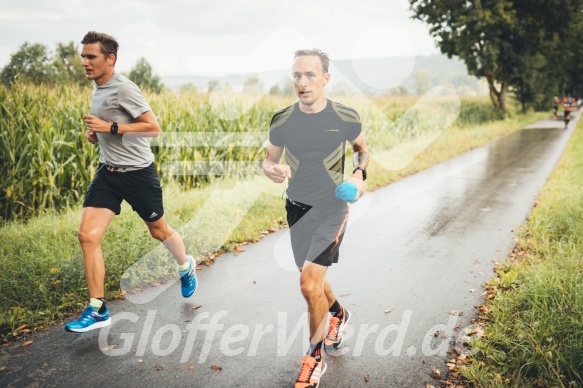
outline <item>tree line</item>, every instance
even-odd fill
[[[514,95],[524,110],[529,106],[539,110],[548,109],[553,97],[570,94],[574,97],[583,96],[583,78],[581,61],[583,57],[583,44],[580,38],[583,33],[583,0],[540,0],[518,1],[496,0],[408,0],[415,18],[429,25],[429,31],[440,51],[449,57],[457,56],[465,62],[469,73],[487,81],[491,100],[494,106],[502,111],[506,110],[508,93]]]
[[[55,52],[51,52],[45,45],[38,43],[33,44],[25,42],[16,53],[12,54],[10,61],[0,72],[0,80],[6,87],[15,82],[24,82],[36,84],[64,84],[71,83],[85,85],[90,83],[86,77],[78,45],[72,41],[67,44],[58,43]],[[126,76],[142,88],[146,88],[157,93],[164,88],[159,76],[154,73],[152,67],[142,56]]]
[[[72,41],[67,44],[58,43],[55,52],[51,52],[45,45],[38,43],[33,44],[26,42],[12,55],[9,62],[0,73],[0,82],[6,86],[10,86],[13,82],[20,82],[38,84],[64,84],[71,83],[85,85],[91,83],[86,78],[78,45]],[[154,73],[151,64],[142,56],[126,76],[141,88],[145,88],[156,93],[161,92],[165,87],[159,76]],[[251,76],[243,84],[243,91],[249,93],[263,92],[263,85],[258,76]],[[278,84],[270,89],[269,94],[276,94],[293,95],[295,90],[290,80],[281,90]],[[224,91],[233,91],[229,84],[221,85],[219,80],[209,80],[208,85],[208,93],[218,88]],[[180,91],[197,91],[196,86],[189,84],[180,86]]]

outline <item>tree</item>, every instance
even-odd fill
[[[296,95],[294,83],[290,78],[285,77],[282,93],[285,96],[294,96]]]
[[[213,92],[216,88],[220,86],[220,82],[217,80],[209,80],[208,82],[208,86],[207,88],[209,93]]]
[[[251,76],[253,77],[250,77],[244,82],[243,87],[243,91],[246,93],[255,94],[259,94],[263,92],[263,85],[260,79],[256,76]]]
[[[342,81],[337,83],[336,83],[332,89],[331,87],[330,94],[333,96],[340,97],[344,97],[352,95],[356,94],[355,93],[356,88],[353,86],[347,83],[347,82]]]
[[[428,91],[432,86],[431,79],[431,75],[428,71],[422,70],[416,72],[414,76],[415,86],[416,91],[418,95],[421,95]]]
[[[573,33],[573,27],[581,17],[579,10],[583,2],[579,0],[532,0],[527,2],[515,2],[513,6],[516,12],[516,30],[523,48],[520,58],[519,72],[514,72],[511,81],[512,91],[521,105],[524,112],[529,105],[539,110],[549,110],[554,95],[561,95],[564,85],[572,81],[566,79],[572,64],[578,63],[573,55],[576,44],[579,40]]]
[[[179,87],[179,92],[182,93],[198,93],[198,89],[193,83],[189,82],[189,83],[184,84]]]
[[[53,81],[55,73],[54,69],[49,58],[49,53],[46,46],[39,44],[30,44],[26,41],[16,53],[12,55],[9,63],[5,66],[0,74],[0,78],[3,84],[8,86],[17,80],[35,83],[33,84],[49,83]]]
[[[39,84],[43,83],[48,84],[58,83],[63,84],[71,83],[86,84],[88,83],[79,53],[78,48],[72,40],[69,44],[58,43],[56,52],[53,54],[43,45],[38,43],[34,44],[24,43],[18,51],[12,55],[10,63],[2,70],[0,77],[6,86],[17,80]]]
[[[514,76],[511,82],[513,86],[513,92],[517,101],[521,106],[522,112],[525,113],[529,104],[538,107],[544,107],[545,103],[547,109],[551,101],[551,97],[545,97],[545,90],[548,84],[548,73],[544,70],[548,64],[543,54],[537,54],[533,55],[525,55],[523,58],[522,71]]]
[[[160,80],[159,76],[153,74],[153,71],[151,66],[145,58],[141,57],[136,64],[131,70],[128,76],[128,78],[141,88],[147,88],[157,93],[161,92],[163,85]]]
[[[388,91],[388,95],[395,96],[407,96],[409,93],[406,87],[402,85],[400,85],[392,88]]]
[[[576,63],[572,53],[577,41],[577,34],[583,30],[576,27],[581,25],[583,0],[532,0],[527,2],[495,0],[409,0],[415,18],[428,24],[432,35],[441,51],[449,57],[456,55],[464,61],[470,74],[486,79],[493,105],[503,111],[506,109],[506,96],[509,91],[515,93],[525,108],[527,103],[534,103],[556,92],[555,84],[571,83],[582,70],[579,64],[572,66],[564,64],[569,62]],[[570,74],[559,77],[555,74]]]
[[[414,13],[414,17],[430,25],[430,33],[435,39],[440,50],[450,58],[455,55],[460,57],[466,64],[469,73],[478,77],[485,77],[488,83],[492,104],[504,112],[506,108],[506,97],[513,72],[517,70],[517,59],[520,54],[520,50],[516,50],[515,12],[512,8],[513,3],[502,0],[479,1],[475,0],[410,0],[411,8]]]
[[[223,88],[219,88],[220,92],[225,93],[233,93],[234,89],[233,88],[229,83],[225,83],[222,87]]]
[[[270,88],[269,93],[271,95],[280,95],[282,93],[279,84],[275,84]]]
[[[82,60],[79,54],[79,49],[77,45],[76,46],[72,40],[66,45],[62,43],[58,43],[53,65],[55,70],[55,81],[62,83],[71,82],[83,85],[88,83],[84,69],[82,64]]]
[[[573,97],[583,96],[583,68],[581,59],[583,54],[583,41],[580,39],[583,34],[583,14],[581,11],[583,4],[583,0],[573,0],[570,8],[567,8],[563,14],[566,27],[559,36],[561,42],[560,47],[560,57],[566,62],[563,66],[562,80],[560,93],[570,92]]]

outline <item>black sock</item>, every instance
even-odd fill
[[[105,300],[104,298],[96,298],[102,301],[103,303],[99,310],[98,309],[98,314],[102,314],[106,311]]]
[[[341,305],[339,304],[337,300],[335,300],[335,301],[331,307],[329,308],[329,312],[335,317],[341,318],[343,310]]]
[[[310,356],[315,358],[318,362],[319,361],[321,360],[321,349],[323,342],[324,341],[322,341],[315,344],[311,344],[310,342],[310,347],[309,354]]]

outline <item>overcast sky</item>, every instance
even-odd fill
[[[109,33],[117,38],[120,44],[116,69],[128,72],[142,55],[159,75],[224,74],[256,72],[289,67],[295,49],[317,47],[329,53],[332,60],[371,57],[428,55],[438,52],[425,24],[412,20],[408,0],[248,0],[244,1],[226,0],[116,0],[88,1],[62,0],[0,0],[0,68],[8,63],[11,55],[25,42],[46,44],[53,51],[57,43],[73,41],[78,44],[87,31],[92,30]]]

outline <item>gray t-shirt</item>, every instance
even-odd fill
[[[103,120],[120,124],[127,124],[136,122],[137,117],[151,109],[142,94],[138,86],[124,76],[116,73],[107,83],[101,86],[94,85],[91,107],[91,114]],[[123,136],[106,133],[97,133],[101,151],[100,162],[117,167],[147,167],[155,160],[146,137],[132,137],[130,141],[123,142]]]

